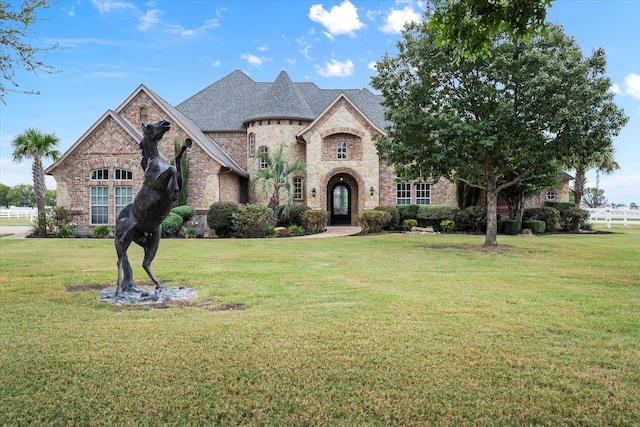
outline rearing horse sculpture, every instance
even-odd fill
[[[133,202],[124,207],[118,216],[116,224],[115,245],[118,258],[118,277],[116,295],[121,297],[123,293],[140,290],[134,287],[132,269],[128,259],[127,251],[132,241],[144,248],[144,257],[142,265],[152,282],[156,285],[156,289],[162,289],[161,284],[151,271],[150,266],[157,252],[162,231],[162,223],[173,207],[183,183],[181,168],[181,160],[185,150],[193,144],[188,137],[175,159],[175,166],[171,165],[158,151],[158,143],[170,128],[170,122],[166,120],[161,120],[150,124],[142,124],[143,136],[140,146],[143,152],[143,158],[141,164],[144,170],[144,183]]]

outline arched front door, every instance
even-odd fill
[[[331,200],[331,225],[351,224],[351,192],[349,186],[341,182],[333,186],[330,194]]]

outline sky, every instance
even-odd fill
[[[281,70],[286,70],[294,81],[311,81],[321,88],[370,89],[370,80],[375,72],[372,65],[386,54],[395,55],[402,25],[408,21],[421,19],[426,4],[420,0],[277,0],[147,0],[61,0],[47,11],[41,11],[26,41],[36,47],[49,47],[56,43],[60,47],[39,58],[56,69],[56,73],[16,71],[15,78],[23,91],[36,90],[41,94],[7,93],[0,107],[0,183],[10,186],[32,184],[31,161],[14,164],[12,141],[29,127],[54,134],[60,139],[59,150],[63,154],[108,110],[118,108],[141,83],[175,106],[235,70],[242,70],[256,81],[273,82]],[[599,185],[610,203],[640,204],[640,12],[640,0],[554,0],[546,18],[563,26],[566,34],[574,37],[587,56],[597,47],[604,47],[607,58],[607,74],[612,81],[616,104],[624,110],[630,121],[614,140],[615,158],[621,169],[610,175],[600,175]],[[592,171],[587,176],[589,186],[596,186],[596,174]],[[56,189],[55,179],[47,176],[47,188]],[[9,0],[17,9],[23,0]],[[44,159],[45,169],[53,160]]]

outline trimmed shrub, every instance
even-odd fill
[[[501,229],[503,234],[512,235],[516,235],[521,229],[521,223],[516,220],[499,220],[498,223],[498,228]]]
[[[237,211],[238,205],[232,202],[218,202],[211,205],[207,214],[207,225],[214,230],[219,237],[229,237],[233,232],[233,226],[232,219],[233,213]]]
[[[419,205],[411,204],[406,205],[398,205],[396,206],[398,210],[400,218],[399,217],[399,222],[402,223],[407,219],[413,219],[417,220],[418,218]]]
[[[545,230],[549,231],[553,230],[560,221],[560,214],[559,210],[553,207],[549,206],[543,206],[545,207],[525,209],[523,213],[523,221],[534,220],[539,220],[545,222]]]
[[[440,227],[440,223],[444,220],[451,219],[453,216],[453,210],[451,206],[447,205],[419,205],[417,216],[418,223],[422,226],[433,226],[435,231],[439,231]]]
[[[58,238],[70,238],[74,237],[75,233],[74,227],[70,224],[66,223],[62,225],[61,225],[56,229],[55,236]]]
[[[187,226],[189,227],[185,227],[184,232],[186,238],[195,238],[197,235],[197,227],[195,226]]]
[[[264,233],[265,237],[270,238],[275,237],[277,233],[275,227],[271,226],[267,226],[264,230]]]
[[[314,234],[319,233],[325,230],[328,223],[329,215],[329,211],[317,210],[306,210],[303,214],[303,226],[308,234]]]
[[[525,229],[531,229],[534,234],[540,234],[544,233],[546,225],[544,221],[540,220],[528,220],[522,222],[522,228]]]
[[[92,234],[94,238],[104,238],[110,235],[110,230],[109,226],[105,225],[100,225],[95,227],[94,227],[92,231]]]
[[[482,232],[486,232],[486,219],[487,213],[486,208],[478,206],[473,206],[461,210],[455,214],[454,219],[457,231]]]
[[[195,215],[196,211],[195,207],[184,205],[180,206],[178,206],[173,208],[171,211],[181,216],[183,220],[183,222],[187,222],[188,221]]]
[[[385,224],[384,229],[393,230],[397,229],[400,222],[400,217],[399,212],[396,206],[379,206],[373,209],[375,210],[384,211],[390,214],[389,221]]]
[[[403,221],[402,226],[402,227],[404,231],[409,231],[414,227],[416,227],[418,223],[417,220],[413,219],[407,219]]]
[[[273,212],[269,207],[252,204],[246,204],[238,207],[236,211],[232,215],[232,221],[234,230],[246,237],[262,237],[267,226],[267,222]]]
[[[311,209],[309,206],[298,204],[294,204],[291,209],[288,215],[283,214],[283,209],[280,209],[280,213],[278,218],[277,225],[287,227],[294,225],[303,226],[303,216],[304,212]]]
[[[178,214],[171,211],[162,223],[162,231],[168,236],[172,236],[176,234],[180,229],[183,223],[182,217]]]
[[[572,206],[574,207],[560,212],[561,218],[561,225],[564,231],[577,231],[585,228],[589,218],[589,212],[585,210]]]
[[[452,231],[455,229],[455,222],[452,220],[448,220],[448,219],[440,222],[440,227],[441,231],[447,232]]]
[[[391,216],[388,211],[380,210],[366,210],[361,213],[356,215],[355,218],[356,223],[362,228],[362,234],[380,232],[389,221]]]

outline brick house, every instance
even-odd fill
[[[203,215],[214,202],[265,203],[262,196],[250,185],[260,164],[255,152],[270,152],[282,146],[286,159],[302,161],[307,164],[307,175],[292,177],[296,203],[330,211],[330,224],[353,224],[356,214],[380,205],[415,204],[456,204],[455,186],[443,178],[415,183],[397,182],[393,170],[377,152],[374,141],[375,135],[384,135],[385,122],[379,97],[366,89],[320,89],[312,82],[293,82],[284,70],[272,82],[256,82],[237,69],[176,106],[172,106],[144,85],[140,85],[116,110],[108,110],[77,141],[63,156],[45,171],[57,181],[57,204],[73,210],[78,234],[87,234],[97,225],[114,226],[118,212],[134,198],[143,181],[139,143],[142,138],[141,123],[167,118],[171,123],[171,130],[164,135],[159,151],[168,159],[174,158],[174,145],[191,137],[194,146],[186,153],[189,162],[188,203]]]

